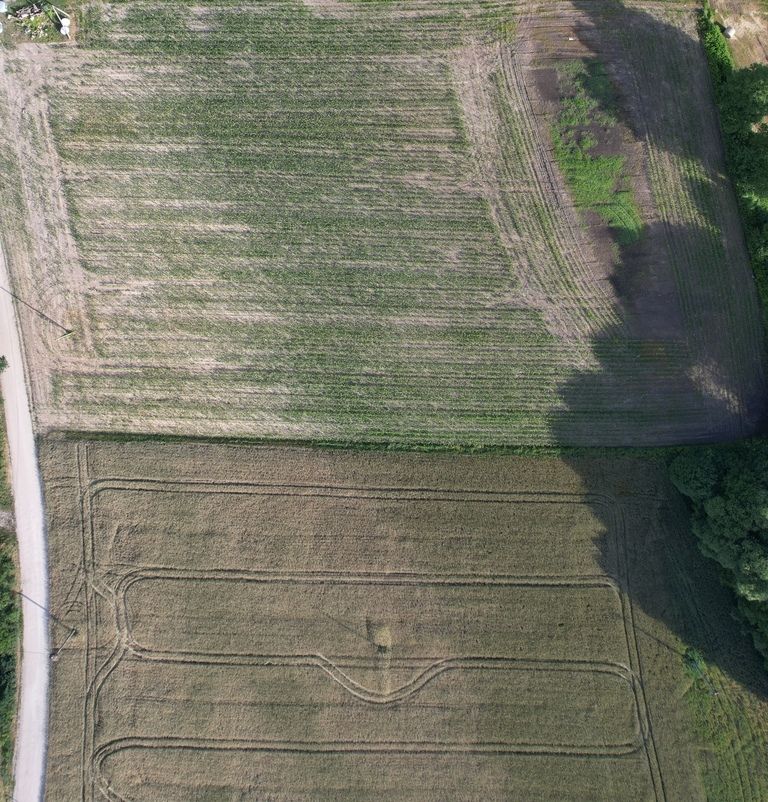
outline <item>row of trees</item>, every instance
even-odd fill
[[[725,447],[698,448],[683,452],[672,461],[669,474],[677,488],[690,499],[693,510],[693,529],[703,553],[719,563],[724,580],[735,592],[739,608],[750,627],[756,647],[768,663],[768,441],[756,440]],[[756,64],[739,70],[734,63],[728,43],[707,1],[700,17],[699,32],[706,52],[718,107],[728,169],[737,194],[747,243],[766,318],[768,314],[768,127],[765,122],[768,111],[768,65]]]
[[[676,487],[690,499],[693,509],[693,529],[702,552],[720,565],[725,582],[735,591],[740,611],[749,623],[756,647],[768,662],[768,443],[756,440],[725,447],[720,446],[686,451],[673,460],[670,467],[671,478]]]
[[[735,66],[728,43],[707,2],[699,20],[699,31],[709,64],[719,113],[729,173],[737,193],[747,244],[763,303],[764,312],[768,318],[768,126],[765,121],[768,114],[768,64],[756,64],[739,69]]]

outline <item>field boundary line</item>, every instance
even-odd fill
[[[612,588],[618,595],[627,649],[628,665],[605,666],[608,673],[626,673],[633,694],[635,714],[645,760],[657,802],[666,801],[639,666],[639,654],[634,636],[631,602],[620,588],[623,582],[628,586],[624,513],[617,500],[605,494],[522,491],[491,491],[414,487],[386,487],[303,483],[247,482],[114,478],[91,478],[87,464],[87,444],[81,444],[84,469],[79,475],[83,499],[88,515],[83,537],[90,542],[92,571],[95,543],[93,505],[100,494],[109,490],[118,492],[193,493],[351,498],[365,500],[386,500],[505,504],[555,504],[598,505],[606,510],[606,529],[616,543],[616,579],[609,576],[569,577],[544,577],[554,587],[562,580],[578,587],[585,582]],[[89,802],[85,790],[104,792],[101,764],[104,758],[104,745],[96,746],[95,732],[98,697],[104,683],[128,652],[132,650],[126,631],[117,619],[123,616],[120,603],[114,605],[119,640],[98,669],[91,665],[95,655],[86,660],[86,704],[84,708],[84,744],[88,745],[83,755],[83,802]],[[355,684],[345,689],[358,694],[356,683],[323,655],[308,655],[297,658],[308,660],[346,687],[346,679]],[[452,581],[467,585],[504,584],[510,577],[487,575],[456,574],[438,576],[446,585]],[[419,575],[411,572],[385,577],[367,571],[357,582],[374,581],[407,584],[418,584]],[[184,569],[148,567],[119,578],[119,584],[138,580],[142,570],[172,572],[186,576]],[[315,581],[343,582],[342,576],[333,572],[314,572]],[[189,657],[163,653],[163,662],[190,662]],[[276,581],[295,581],[297,574],[312,577],[313,572],[286,573]],[[537,577],[523,576],[516,578],[525,586],[540,585]],[[235,572],[239,576],[265,576],[271,572]],[[373,699],[380,705],[402,700],[379,697]],[[442,668],[425,678],[424,684],[449,668]],[[556,753],[565,756],[584,756],[578,751]],[[93,583],[89,598],[91,605],[96,588]],[[532,748],[519,754],[537,754],[536,749]],[[148,659],[140,652],[134,652],[136,659]],[[214,571],[202,574],[223,578]],[[440,749],[426,750],[426,754],[439,753]],[[84,551],[84,563],[87,572],[88,558]],[[105,587],[103,592],[114,593],[113,589]],[[585,671],[596,670],[592,663]]]

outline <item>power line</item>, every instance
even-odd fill
[[[65,337],[71,335],[74,331],[67,328],[37,308],[32,305],[4,286],[0,285],[0,288],[10,296],[31,310],[36,314],[63,331],[65,333],[60,337]]]
[[[43,611],[53,621],[69,633],[59,648],[49,654],[51,660],[56,661],[59,655],[70,639],[77,634],[77,628],[69,626],[59,619],[47,608],[21,591],[19,590],[14,592]]]

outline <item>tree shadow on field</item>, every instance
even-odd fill
[[[615,266],[609,277],[624,323],[599,333],[592,340],[593,367],[579,370],[558,387],[562,407],[549,416],[552,441],[565,446],[662,446],[733,440],[763,431],[766,418],[765,342],[757,302],[741,307],[738,292],[755,293],[743,277],[730,278],[728,235],[710,227],[652,222],[633,246],[614,242]],[[626,518],[626,570],[618,570],[612,540],[613,519],[603,503],[591,505],[606,531],[599,544],[603,570],[614,577],[640,614],[662,624],[645,641],[659,640],[654,648],[674,650],[683,659],[680,646],[657,637],[666,629],[700,651],[706,661],[762,699],[768,699],[768,674],[736,616],[733,594],[720,584],[717,567],[698,553],[684,502],[670,484],[660,463],[612,452],[563,458],[579,474],[588,495],[617,499]],[[581,15],[575,32],[606,64],[621,90],[621,120],[640,141],[651,137],[655,150],[701,165],[701,171],[688,171],[688,192],[701,219],[711,219],[712,182],[724,182],[722,146],[711,108],[693,114],[689,134],[664,121],[678,119],[687,94],[703,108],[712,94],[704,53],[696,36],[645,11],[613,3],[572,0]],[[679,280],[673,279],[673,263],[696,269],[704,247],[721,247],[725,279],[696,287],[695,303],[682,297]],[[658,74],[648,74],[649,54],[658,56]],[[743,254],[743,235],[738,225],[729,235],[741,237],[734,252]],[[694,65],[698,74],[684,74],[679,65]],[[711,119],[712,135],[700,129]],[[667,60],[670,53],[682,54],[682,58]],[[641,118],[652,107],[652,120]],[[738,345],[751,337],[753,346]],[[647,87],[653,99],[642,96]]]

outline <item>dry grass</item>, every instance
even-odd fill
[[[681,659],[683,635],[716,660],[718,616],[709,610],[721,597],[666,510],[666,490],[652,468],[628,461],[587,461],[569,466],[561,461],[324,452],[298,449],[48,440],[41,444],[50,520],[54,644],[64,646],[54,668],[48,799],[162,801],[241,800],[484,800],[518,799],[629,802],[683,799],[700,802],[700,755],[683,695],[690,683]],[[701,587],[704,623],[683,634],[678,614]],[[759,708],[759,698],[741,676],[721,692]],[[765,733],[738,734],[730,747],[735,756],[753,742],[759,755]],[[727,648],[744,669],[752,663],[732,639]],[[671,580],[679,558],[686,585]],[[736,778],[754,770],[737,760]],[[64,644],[70,626],[79,633]]]
[[[500,2],[218,2],[199,7],[157,2],[83,4],[78,46],[20,47],[4,55],[3,170],[0,221],[17,288],[25,298],[77,332],[71,337],[23,309],[39,426],[453,445],[572,443],[662,443],[734,436],[754,429],[765,398],[759,315],[729,186],[724,178],[705,69],[687,4],[546,3]],[[633,253],[620,253],[593,219],[575,206],[553,159],[550,128],[558,113],[556,100],[542,94],[539,77],[556,59],[598,58],[604,64],[621,106],[620,143],[647,231]]]

